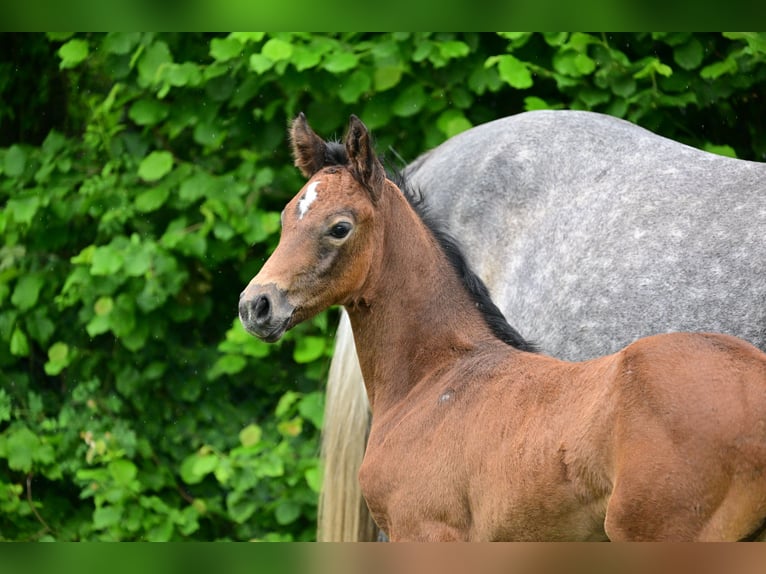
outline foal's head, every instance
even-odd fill
[[[244,327],[251,333],[269,342],[277,341],[285,331],[331,305],[352,303],[368,275],[374,245],[381,243],[379,226],[375,224],[376,214],[375,207],[385,186],[392,185],[386,178],[384,169],[374,153],[367,128],[356,116],[351,116],[344,147],[339,144],[325,142],[310,127],[301,113],[291,126],[292,148],[296,165],[309,181],[282,211],[282,233],[278,247],[240,296],[239,314]]]

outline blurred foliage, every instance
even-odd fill
[[[766,86],[766,35],[753,33],[592,34],[580,33],[387,33],[383,34],[235,33],[224,35],[131,33],[85,34],[0,34],[0,390],[0,540],[312,540],[319,480],[317,455],[323,408],[322,386],[329,362],[335,319],[333,310],[297,327],[279,344],[268,346],[245,334],[236,317],[237,296],[277,243],[281,207],[303,184],[289,157],[285,126],[301,110],[321,136],[341,138],[349,113],[357,113],[375,133],[379,149],[395,167],[471,126],[505,115],[541,108],[591,109],[623,117],[690,145],[749,159],[766,160],[763,93]]]

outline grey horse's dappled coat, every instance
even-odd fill
[[[714,331],[737,335],[766,350],[766,164],[732,159],[704,152],[661,137],[625,121],[591,112],[537,111],[493,121],[456,136],[414,162],[405,170],[411,185],[420,189],[432,213],[442,218],[457,237],[478,274],[483,277],[510,323],[522,334],[556,357],[575,361],[611,352],[642,336],[671,331]]]

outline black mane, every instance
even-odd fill
[[[521,350],[532,352],[536,352],[537,348],[533,343],[523,338],[521,334],[509,324],[501,311],[492,300],[488,289],[482,279],[472,270],[463,253],[456,239],[443,229],[443,225],[430,213],[421,193],[411,187],[400,172],[395,172],[390,178],[398,186],[409,203],[435,238],[474,302],[481,313],[487,325],[495,336],[508,345]]]
[[[421,193],[410,186],[401,171],[394,169],[388,176],[399,188],[409,203],[435,238],[481,313],[487,325],[495,336],[508,345],[524,351],[537,352],[536,346],[522,337],[507,321],[503,314],[492,300],[487,287],[480,277],[473,272],[465,258],[456,239],[443,229],[443,225],[429,212]],[[325,165],[347,165],[348,157],[344,146],[337,142],[327,142],[325,154]]]

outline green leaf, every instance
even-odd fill
[[[737,62],[733,57],[729,56],[725,60],[714,63],[704,67],[700,72],[700,76],[704,79],[711,80],[716,79],[725,74],[736,73],[738,69]]]
[[[470,53],[470,49],[468,45],[461,41],[445,41],[437,44],[441,55],[446,59],[460,58],[466,56]]]
[[[275,417],[281,418],[285,416],[293,405],[301,398],[301,394],[293,391],[286,391],[280,399],[275,410]]]
[[[40,205],[40,199],[36,196],[30,196],[28,197],[12,198],[7,203],[6,208],[9,214],[10,213],[13,220],[19,223],[30,225]]]
[[[125,459],[119,459],[109,462],[108,469],[115,482],[123,486],[127,486],[136,478],[138,470],[134,463]]]
[[[672,69],[668,66],[664,64],[657,58],[652,57],[643,60],[644,65],[638,72],[634,73],[633,78],[640,79],[649,76],[651,76],[657,73],[663,76],[670,76],[672,73]]]
[[[98,315],[102,316],[111,313],[114,307],[114,302],[112,298],[107,296],[98,298],[94,305],[94,312]]]
[[[437,119],[437,126],[445,135],[448,138],[453,136],[472,127],[473,126],[460,110],[450,109],[442,113]]]
[[[523,62],[511,55],[502,55],[490,59],[492,63],[497,62],[499,77],[513,87],[517,89],[525,89],[531,87],[533,83],[532,77],[527,64]]]
[[[696,69],[702,62],[704,55],[704,48],[698,39],[692,36],[690,40],[686,43],[675,47],[673,51],[674,61],[682,68],[686,70]]]
[[[109,32],[104,39],[102,46],[106,52],[119,55],[127,55],[140,41],[141,37],[141,33],[133,32]]]
[[[249,60],[249,64],[251,69],[258,74],[262,74],[267,71],[273,67],[273,61],[267,57],[262,54],[252,54]]]
[[[68,345],[62,342],[55,342],[48,350],[48,360],[44,366],[46,374],[53,376],[57,375],[71,363],[71,357]]]
[[[149,271],[152,261],[152,249],[146,246],[139,245],[132,247],[126,255],[124,260],[123,269],[126,275],[134,277],[140,277]]]
[[[309,363],[321,357],[324,353],[326,341],[325,337],[311,336],[302,336],[297,340],[293,355],[293,359],[298,363]]]
[[[27,332],[33,339],[42,344],[46,344],[49,339],[55,331],[55,324],[48,316],[48,310],[41,306],[37,311],[28,315],[26,320]]]
[[[298,409],[301,416],[310,421],[318,429],[322,428],[324,412],[324,394],[319,392],[311,392],[303,396],[298,403]]]
[[[139,76],[144,85],[155,85],[160,79],[160,70],[168,64],[172,63],[172,56],[166,43],[162,41],[155,42],[144,51],[139,61],[138,66]]]
[[[293,50],[292,44],[279,38],[270,38],[263,46],[261,53],[269,59],[274,62],[288,59],[292,56]]]
[[[11,398],[4,389],[0,388],[0,422],[8,421],[11,419],[11,415],[12,403]]]
[[[138,171],[138,175],[146,181],[157,181],[166,175],[172,170],[173,164],[173,157],[171,153],[167,151],[153,151],[141,161]]]
[[[262,430],[257,424],[250,424],[240,431],[239,436],[240,443],[245,447],[254,446],[260,442],[262,435]]]
[[[210,45],[210,54],[216,61],[227,61],[240,56],[243,49],[242,43],[237,39],[230,37],[226,38],[212,38]]]
[[[188,484],[197,484],[203,480],[206,476],[214,471],[218,464],[218,457],[214,454],[209,454],[195,453],[185,459],[181,466],[180,470],[181,478]]]
[[[398,84],[401,79],[402,73],[402,68],[399,66],[381,66],[376,68],[373,75],[375,91],[382,92],[391,88]]]
[[[17,283],[11,298],[11,303],[19,309],[23,311],[29,309],[35,305],[38,299],[40,290],[44,284],[44,280],[43,276],[36,274],[28,274],[22,276]]]
[[[596,63],[590,57],[583,53],[578,53],[574,58],[574,64],[578,71],[582,75],[587,75],[594,71],[596,67]]]
[[[321,491],[322,481],[322,473],[318,467],[311,467],[306,470],[304,474],[305,479],[307,483],[313,492],[318,493]]]
[[[12,144],[7,150],[4,157],[4,166],[3,166],[5,174],[10,177],[18,177],[23,174],[26,164],[26,153],[22,147],[16,144]]]
[[[338,91],[338,95],[343,102],[349,104],[357,102],[364,93],[369,90],[372,84],[372,80],[370,75],[367,71],[361,70],[356,70],[344,80]]]
[[[115,274],[122,268],[124,261],[124,257],[122,253],[117,250],[111,245],[97,246],[92,255],[90,274],[96,276],[106,276]]]
[[[167,187],[161,186],[157,186],[149,189],[143,192],[136,197],[134,204],[137,210],[140,212],[146,213],[154,211],[163,205],[169,196],[169,191]]]
[[[238,40],[240,43],[245,44],[252,42],[260,42],[266,34],[263,32],[233,32],[229,34],[230,38]]]
[[[115,525],[121,521],[123,513],[122,511],[122,507],[116,506],[107,506],[103,507],[95,508],[93,515],[93,527],[96,529],[105,529]]]
[[[232,491],[227,496],[226,501],[226,505],[229,515],[236,523],[241,524],[245,523],[253,514],[257,508],[257,504],[243,493],[238,491]]]
[[[713,144],[709,142],[705,144],[703,150],[720,155],[733,158],[737,158],[736,151],[731,146],[727,145],[719,145]]]
[[[247,363],[246,359],[239,355],[233,355],[227,354],[217,360],[208,372],[208,378],[213,380],[225,374],[230,375],[236,374],[242,371],[246,367]]]
[[[410,86],[400,93],[392,106],[392,110],[395,115],[402,117],[410,117],[420,112],[428,99],[422,86],[416,83]]]
[[[12,355],[19,356],[29,356],[29,346],[27,337],[23,331],[17,326],[13,331],[10,340],[10,351]]]
[[[277,523],[284,526],[292,523],[301,515],[301,504],[293,500],[284,500],[279,502],[275,510],[275,516]]]
[[[328,56],[325,60],[323,66],[325,69],[334,74],[339,74],[345,72],[354,68],[358,65],[359,59],[356,54],[349,52],[337,52]]]
[[[533,95],[528,97],[524,98],[524,107],[525,111],[537,110],[550,109],[550,106],[542,99]]]
[[[87,41],[82,39],[72,39],[61,46],[58,51],[58,54],[61,59],[60,68],[64,69],[76,67],[78,65],[88,57],[89,49],[89,45]]]
[[[34,455],[40,447],[40,438],[26,427],[22,425],[9,432],[5,444],[6,456],[10,469],[25,472],[29,472],[32,468]]]
[[[165,119],[168,115],[169,109],[168,105],[155,99],[142,99],[135,102],[130,108],[128,115],[137,125],[148,126],[155,125]]]
[[[292,62],[297,71],[301,72],[315,67],[320,63],[322,56],[321,52],[302,46],[295,46],[292,58]]]

